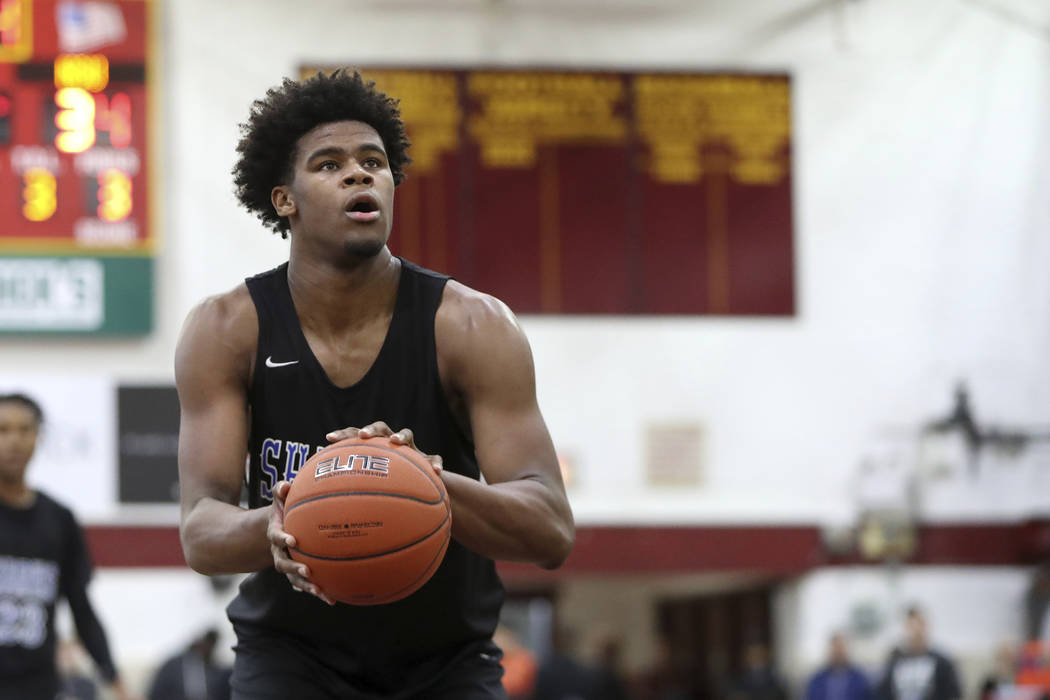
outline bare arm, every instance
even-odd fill
[[[248,511],[238,505],[243,480],[248,430],[247,391],[252,349],[255,344],[257,324],[246,289],[238,289],[228,294],[203,301],[187,318],[176,350],[175,371],[181,410],[178,465],[180,481],[181,519],[180,535],[187,564],[202,574],[240,573],[261,569],[273,563],[266,534],[271,507]]]
[[[331,602],[316,586],[308,582],[309,568],[290,559],[288,547],[295,547],[295,539],[283,530],[283,505],[290,485],[285,481],[274,485],[274,505],[247,511],[238,504],[244,476],[249,425],[248,391],[258,331],[256,314],[246,287],[241,286],[228,294],[205,301],[188,316],[176,350],[175,367],[181,410],[178,465],[180,480],[181,519],[180,534],[185,557],[191,568],[206,575],[251,572],[272,566],[287,576],[293,586]]]
[[[556,454],[536,399],[534,364],[526,337],[508,308],[497,300],[450,281],[436,319],[436,337],[443,382],[464,401],[485,483],[445,470],[441,473],[449,492],[453,510],[453,535],[468,548],[495,559],[529,562],[550,569],[561,565],[573,547],[575,535],[573,518],[563,484]]]

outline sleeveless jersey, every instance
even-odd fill
[[[355,385],[340,388],[331,382],[303,334],[288,286],[287,264],[245,280],[258,315],[259,331],[254,374],[249,394],[250,420],[248,487],[250,508],[269,505],[274,483],[292,479],[310,455],[329,444],[324,435],[335,429],[384,421],[393,429],[412,428],[419,450],[443,456],[445,469],[476,479],[480,477],[473,444],[456,423],[440,382],[434,332],[435,315],[448,278],[403,260],[394,312],[384,342],[372,366]],[[453,661],[480,648],[492,638],[504,592],[492,560],[474,553],[452,539],[440,567],[423,587],[400,601],[378,606],[327,605],[309,594],[294,591],[286,577],[271,567],[247,577],[227,611],[240,640],[284,645],[291,641],[364,691],[389,692],[424,686]]]

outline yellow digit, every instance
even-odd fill
[[[55,123],[61,131],[56,137],[55,142],[58,149],[67,153],[79,153],[91,147],[95,142],[95,99],[87,90],[77,87],[68,87],[57,90],[54,102],[62,109],[56,114]]]
[[[38,167],[27,169],[23,174],[24,185],[23,194],[24,203],[23,214],[30,221],[38,222],[47,220],[55,213],[57,206],[57,187],[54,175],[46,169]]]
[[[110,168],[104,171],[98,176],[99,186],[98,198],[99,202],[97,212],[100,219],[111,222],[122,221],[128,217],[132,209],[132,183],[129,177],[122,171]]]

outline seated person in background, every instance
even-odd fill
[[[768,647],[759,641],[748,645],[744,651],[743,670],[732,685],[729,696],[733,700],[787,700],[788,695],[776,673],[771,661]]]
[[[214,654],[218,640],[218,632],[212,628],[192,642],[187,648],[166,660],[157,671],[149,691],[149,700],[227,700],[232,696],[229,681],[232,669],[222,667],[215,662]]]
[[[856,666],[849,659],[846,637],[840,633],[834,633],[830,639],[828,664],[817,672],[808,682],[804,696],[805,700],[867,700],[872,697],[872,691],[866,675]]]

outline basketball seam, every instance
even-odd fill
[[[408,495],[382,491],[373,491],[369,492],[357,491],[344,491],[339,492],[320,494],[299,500],[285,510],[285,516],[299,506],[312,502],[327,498],[347,496],[380,496],[410,500],[427,505],[438,505],[444,502],[444,498],[434,501],[429,501],[413,496]]]
[[[374,599],[374,604],[382,604],[386,602],[395,602],[401,598],[397,597],[404,591],[410,589],[414,586],[418,585],[420,579],[429,578],[437,570],[435,564],[440,565],[439,558],[443,558],[451,539],[451,532],[446,534],[446,539],[424,571],[415,579],[410,583],[405,586],[382,597]],[[370,599],[364,596],[360,596],[357,598],[363,602]]]
[[[296,552],[308,557],[329,561],[353,561],[376,558],[399,552],[416,545],[428,539],[443,528],[449,520],[451,513],[447,508],[445,517],[437,527],[423,536],[413,542],[407,543],[396,548],[373,554],[367,555],[347,557],[333,557],[310,553],[297,548],[293,548]]]

